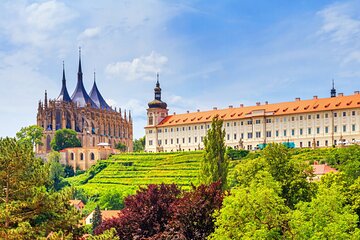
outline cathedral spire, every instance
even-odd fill
[[[334,83],[334,79],[332,79],[332,88],[330,94],[331,92],[331,97],[336,97],[336,91]]]
[[[81,47],[79,47],[79,60],[78,73],[78,77],[80,73],[81,75],[81,79],[82,77],[82,73],[81,58]]]
[[[156,78],[157,78],[156,85],[154,89],[154,100],[148,103],[149,108],[161,108],[165,109],[167,108],[167,104],[161,100],[161,89],[159,79],[159,73],[157,73]]]
[[[62,82],[62,86],[61,91],[57,99],[55,100],[60,101],[71,102],[71,99],[67,90],[66,84],[65,69],[64,64],[64,60],[63,63],[63,71]]]
[[[47,90],[45,90],[45,94],[44,105],[46,109],[48,104],[47,94]]]
[[[108,105],[98,89],[96,82],[96,73],[94,70],[94,81],[93,86],[91,90],[89,95],[93,102],[101,109],[105,109],[111,111],[113,111],[111,107]]]

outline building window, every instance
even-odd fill
[[[230,140],[230,134],[227,134],[227,140]]]
[[[355,116],[356,114],[356,112],[354,111],[352,111],[352,116]]]
[[[194,126],[194,129],[197,130],[197,126]]]
[[[149,145],[152,146],[153,144],[153,140],[149,140]]]
[[[284,130],[283,132],[283,136],[287,136],[287,130]]]
[[[271,135],[271,131],[267,131],[266,133],[266,137],[269,137],[270,139]]]
[[[318,114],[316,115],[317,119],[320,119],[320,114]]]
[[[301,141],[300,143],[300,148],[304,147],[303,146],[303,143]]]
[[[169,144],[168,143],[167,139],[165,139],[165,145]]]
[[[311,141],[308,141],[308,147],[311,147]]]
[[[311,119],[311,115],[308,115],[308,119]]]
[[[161,133],[162,131],[162,129],[158,129],[158,133]]]
[[[252,120],[248,120],[247,123],[248,125],[252,125]]]
[[[237,138],[237,134],[235,132],[234,134],[234,140],[238,139]]]
[[[230,125],[229,121],[226,125],[227,125],[228,128]]]
[[[241,139],[244,139],[244,133],[241,133]]]
[[[80,160],[84,160],[84,156],[83,153],[80,153]]]
[[[204,138],[205,137],[201,136],[201,142],[203,142]]]
[[[276,130],[275,132],[275,136],[278,137],[279,137],[279,130]]]
[[[240,125],[243,126],[243,121],[242,122],[241,120]]]
[[[320,146],[320,142],[318,140],[316,143],[317,148],[318,147]]]
[[[233,126],[236,126],[236,122],[232,123],[235,125]]]
[[[170,139],[170,143],[172,146],[173,143],[173,139]]]
[[[189,125],[188,130],[191,130],[191,127]]]
[[[325,128],[325,133],[327,134],[329,129],[327,125]]]
[[[295,129],[292,129],[291,131],[291,135],[294,136],[295,134]]]
[[[195,137],[194,140],[195,143],[197,143],[197,137]]]
[[[295,117],[290,118],[293,120],[291,121],[295,121]]]
[[[162,140],[158,140],[158,145],[161,146],[162,144]]]
[[[352,131],[356,131],[356,125],[354,123],[352,126]]]
[[[210,127],[210,125],[207,125],[207,129],[211,128]]]
[[[299,134],[302,135],[303,135],[303,129],[301,127],[299,130]]]
[[[188,138],[188,143],[191,143],[191,137]]]
[[[311,128],[308,128],[308,133],[310,136],[311,132]]]
[[[320,127],[317,127],[316,132],[317,130],[317,134],[320,134]]]
[[[256,120],[256,124],[260,124],[261,122],[261,120]]]
[[[179,130],[179,128],[176,128],[177,133]]]
[[[250,131],[248,134],[248,139],[251,139],[252,137],[252,133]]]
[[[169,132],[168,131],[167,127],[165,130],[165,133]]]
[[[256,132],[256,138],[261,138],[261,132]]]
[[[283,119],[283,122],[286,122],[287,118],[285,116]]]
[[[337,113],[335,113],[337,112],[333,113],[334,117],[337,117]]]
[[[173,128],[171,128],[170,131],[173,132]]]
[[[152,134],[153,132],[153,130],[149,130],[149,134]]]
[[[74,160],[74,153],[70,153],[70,160]]]
[[[266,123],[271,123],[271,119],[266,119]]]
[[[90,153],[90,158],[91,160],[95,160],[95,156],[94,153]]]
[[[182,141],[183,144],[185,144],[185,138],[183,138]]]
[[[343,132],[346,132],[346,125],[343,125]]]
[[[203,127],[205,126],[201,125],[201,129],[205,128]]]
[[[346,112],[343,112],[343,117],[346,117]]]
[[[303,116],[300,116],[300,120],[303,120]]]
[[[337,126],[334,126],[334,131],[336,134],[337,130]]]
[[[176,139],[177,144],[179,144],[179,138]]]
[[[328,113],[325,113],[325,118],[328,118]]]
[[[328,146],[328,140],[325,140],[325,146]]]
[[[185,131],[185,127],[184,128],[183,126],[182,131]]]

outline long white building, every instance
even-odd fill
[[[302,100],[296,97],[294,101],[271,104],[266,103],[262,104],[258,103],[254,106],[242,106],[236,107],[230,106],[225,109],[217,109],[180,114],[168,115],[167,104],[161,100],[161,88],[158,80],[155,89],[155,99],[148,104],[147,114],[148,122],[145,128],[146,134],[146,142],[145,151],[150,152],[164,152],[198,150],[204,148],[203,139],[211,125],[212,119],[217,116],[224,121],[223,125],[226,132],[225,141],[227,146],[252,150],[259,148],[268,143],[286,143],[294,147],[325,147],[335,145],[360,142],[360,93],[356,90],[353,95],[345,96],[340,93],[336,96],[336,91],[333,86],[330,98],[319,98],[315,95],[312,99]]]

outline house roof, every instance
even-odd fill
[[[360,95],[357,91],[355,94],[347,96],[340,95],[330,98],[319,98],[315,96],[313,99],[305,100],[296,99],[295,101],[270,104],[257,104],[256,106],[240,107],[235,108],[231,107],[224,109],[217,109],[208,111],[187,113],[183,114],[170,115],[163,119],[157,126],[160,127],[193,124],[211,122],[213,117],[218,116],[223,120],[233,120],[244,119],[259,116],[280,116],[303,113],[311,113],[323,111],[339,110],[344,109],[360,108]]]
[[[69,200],[70,205],[77,205],[84,204],[81,200]]]
[[[314,170],[313,173],[315,175],[323,175],[330,172],[339,172],[336,169],[329,166],[325,164],[315,164],[313,165],[312,166]]]
[[[109,219],[114,217],[118,217],[121,212],[120,210],[101,210],[102,220],[104,220]]]

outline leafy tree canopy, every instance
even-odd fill
[[[136,138],[133,142],[133,151],[136,152],[140,152],[144,151],[145,147],[145,135],[144,137],[137,139]]]
[[[18,141],[24,141],[28,142],[33,146],[37,145],[35,144],[42,145],[43,130],[45,130],[43,128],[36,125],[32,125],[30,126],[21,128],[21,130],[16,133],[16,137]]]
[[[127,150],[127,146],[124,144],[120,142],[116,144],[115,148],[121,151],[121,152],[125,152]]]
[[[211,127],[208,131],[206,136],[204,137],[204,141],[205,151],[203,159],[201,163],[200,176],[200,181],[205,184],[210,184],[214,182],[220,181],[223,189],[227,186],[227,178],[229,161],[226,152],[225,140],[224,139],[225,135],[225,131],[222,127],[224,122],[216,117],[214,117],[212,121]]]
[[[81,143],[79,139],[77,138],[77,134],[74,130],[70,129],[60,129],[55,132],[55,135],[50,144],[53,150],[55,151],[59,151],[66,148],[75,147],[81,147]]]

